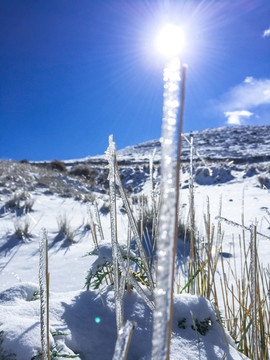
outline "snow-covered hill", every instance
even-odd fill
[[[202,157],[210,161],[221,161],[228,160],[228,161],[243,162],[270,161],[270,126],[238,126],[236,127],[224,127],[191,132],[184,134],[182,144],[182,159],[184,162],[189,161],[190,149],[188,141],[192,135],[194,139],[194,145]],[[160,158],[161,150],[161,145],[160,140],[152,140],[136,145],[127,147],[117,151],[118,162],[125,164],[148,162],[150,157],[155,149],[155,158],[157,162]],[[105,161],[105,155],[98,155],[93,157],[89,157],[76,161],[80,162],[101,163]],[[195,159],[199,157],[195,153]],[[69,162],[74,163],[74,159]]]
[[[0,359],[13,359],[22,360],[39,359],[37,355],[40,350],[40,314],[38,273],[39,265],[39,244],[42,228],[46,228],[48,233],[50,288],[50,341],[54,351],[59,355],[74,356],[75,352],[83,360],[101,360],[112,359],[116,337],[113,288],[103,283],[99,290],[87,290],[84,286],[90,270],[96,268],[97,262],[104,258],[110,261],[110,231],[108,173],[106,158],[102,155],[78,160],[31,163],[26,162],[0,161]],[[267,237],[258,236],[258,254],[262,269],[269,269],[270,233],[270,126],[254,127],[247,126],[215,129],[193,132],[195,148],[199,155],[195,155],[194,170],[196,234],[200,237],[202,246],[209,241],[205,233],[208,209],[211,223],[208,229],[222,227],[222,246],[218,251],[216,277],[222,276],[221,256],[223,253],[225,268],[241,275],[244,266],[239,242],[244,231],[225,223],[221,224],[214,218],[218,215],[248,227],[256,222],[259,232]],[[237,351],[232,339],[225,330],[225,337],[214,310],[214,301],[187,294],[175,296],[171,360],[199,358],[203,360],[228,359],[235,360],[246,358]],[[156,140],[119,150],[117,154],[121,179],[129,197],[135,217],[139,219],[142,200],[148,210],[152,201],[149,160],[155,150],[153,177],[156,197],[158,195],[160,146],[160,142]],[[126,293],[124,319],[137,322],[132,339],[127,359],[151,359],[152,312],[133,288],[132,293]],[[189,214],[189,142],[184,138],[183,142],[180,202],[180,214],[183,223],[187,223]],[[118,242],[122,246],[127,243],[129,228],[127,218],[121,199],[117,195]],[[220,310],[224,311],[221,286],[218,278],[216,287]],[[184,265],[183,245],[180,240],[178,266],[179,274]],[[95,229],[100,250],[96,252],[91,230]],[[233,283],[233,273],[229,271],[228,282]],[[194,318],[197,322],[200,332],[194,330]],[[246,235],[246,246],[250,245],[248,230]],[[100,213],[101,233],[97,214]],[[189,141],[191,134],[184,134]],[[184,276],[179,284],[183,287]]]

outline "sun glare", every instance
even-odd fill
[[[162,29],[158,35],[156,44],[157,46],[158,51],[167,57],[171,57],[178,56],[183,50],[185,46],[185,36],[183,30],[179,27],[175,25],[171,24],[168,24]]]

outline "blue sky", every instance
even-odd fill
[[[187,41],[186,49],[182,56],[182,61],[188,64],[186,100],[184,126],[185,131],[197,130],[231,124],[270,124],[270,0],[167,1],[125,0],[0,0],[0,158],[43,160],[79,158],[104,153],[108,145],[108,136],[113,133],[118,148],[161,137],[162,102],[163,90],[162,75],[164,60],[156,51],[154,45],[156,34],[163,24],[170,22],[180,25],[185,29]]]

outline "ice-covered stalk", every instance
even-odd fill
[[[162,136],[161,178],[161,194],[159,224],[157,250],[157,280],[155,292],[155,298],[156,308],[154,312],[153,335],[153,342],[152,359],[159,360],[164,360],[169,358],[170,344],[170,332],[171,334],[170,324],[172,297],[173,258],[175,222],[176,186],[176,140],[175,142],[177,123],[177,116],[179,105],[180,60],[176,57],[170,60],[164,71],[164,98],[163,113]]]
[[[250,229],[250,260],[251,282],[251,287],[252,319],[252,330],[253,352],[253,359],[256,360],[258,359],[258,345],[257,322],[257,303],[256,299],[257,277],[256,272],[257,268],[256,247],[256,226],[251,224]]]
[[[101,241],[104,241],[104,236],[101,223],[99,211],[98,210],[98,206],[96,201],[94,201],[94,210],[96,221],[98,225],[98,229]]]
[[[48,260],[48,245],[47,234],[44,228],[43,231],[40,242],[40,249],[39,270],[39,274],[40,296],[40,318],[41,338],[42,356],[42,360],[50,360],[50,355],[49,332],[49,283]]]
[[[121,250],[118,243],[116,243],[117,253],[118,261],[120,269],[123,274],[126,274],[127,279],[131,284],[137,292],[144,300],[150,309],[153,311],[155,307],[154,303],[148,296],[140,286],[139,284],[132,275],[131,272],[132,271],[126,271],[126,267],[121,253]]]
[[[194,276],[193,275],[194,264],[195,246],[195,239],[194,235],[195,227],[195,218],[194,197],[194,192],[193,171],[193,166],[194,144],[194,140],[193,135],[191,135],[190,142],[190,165],[189,186],[189,199],[190,207],[189,211],[191,235],[190,244],[190,277]],[[195,290],[193,284],[191,284],[191,293],[194,294]]]
[[[216,216],[215,219],[220,221],[224,221],[227,224],[235,227],[242,228],[244,230],[250,231],[250,227],[245,226],[230,220],[224,217],[220,216]],[[266,239],[270,240],[270,237],[265,235],[261,233],[256,231],[256,235],[258,235]]]
[[[134,321],[127,321],[125,325],[120,329],[116,344],[114,353],[113,360],[125,360],[127,356],[128,350],[132,335],[135,325]]]
[[[154,182],[154,159],[156,151],[156,149],[155,149],[149,159],[150,178],[151,188],[151,194],[152,208],[154,219],[156,215],[156,203],[155,199]]]
[[[119,191],[128,216],[129,222],[137,245],[139,250],[142,261],[144,265],[145,269],[148,279],[150,285],[150,289],[153,296],[154,288],[152,276],[146,254],[142,244],[134,217],[132,212],[130,206],[127,196],[122,184],[120,177],[119,171],[116,162],[116,182],[119,187]]]
[[[155,239],[157,232],[157,222],[158,218],[157,213],[156,194],[155,195],[154,176],[154,156],[155,158],[156,149],[155,149],[150,157],[149,162],[150,173],[151,193],[152,211],[153,215],[152,230],[152,237],[151,254],[155,253],[154,252],[155,244],[156,239]],[[153,257],[153,255],[151,255],[150,269],[152,267]]]
[[[109,181],[110,203],[110,214],[111,234],[112,250],[113,268],[114,288],[115,304],[116,322],[118,334],[121,327],[123,319],[122,307],[121,303],[120,294],[120,283],[118,267],[117,252],[117,225],[116,202],[116,192],[115,167],[116,151],[116,147],[111,134],[109,140],[109,146],[106,152],[108,162],[109,172]]]
[[[89,223],[90,229],[92,236],[93,242],[96,249],[98,249],[99,248],[98,243],[98,241],[97,236],[95,223],[94,223],[92,214],[90,206],[88,206]]]

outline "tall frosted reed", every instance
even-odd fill
[[[117,340],[114,353],[113,360],[125,360],[127,356],[128,351],[135,324],[133,321],[127,321],[126,324],[121,327]]]
[[[256,244],[256,226],[251,224],[250,229],[250,260],[251,282],[251,296],[252,310],[251,308],[252,314],[252,328],[253,350],[253,360],[257,360],[258,358],[258,344],[257,321],[257,275],[256,277],[257,271],[257,266],[256,251],[257,253]]]
[[[177,119],[179,104],[180,63],[179,58],[172,58],[169,62],[164,71],[164,98],[163,113],[162,136],[161,178],[160,191],[161,192],[159,225],[157,249],[157,277],[155,293],[155,298],[156,308],[154,312],[153,335],[153,343],[152,358],[156,360],[163,360],[169,358],[170,344],[170,320],[171,314],[173,265],[175,224],[176,184],[176,141],[175,141],[177,125]]]
[[[112,251],[113,267],[114,289],[115,303],[116,321],[118,334],[122,325],[123,319],[123,310],[121,302],[120,293],[120,282],[119,273],[118,266],[119,268],[117,249],[118,242],[117,239],[117,228],[116,195],[116,181],[115,177],[116,147],[111,134],[109,140],[109,146],[106,152],[108,162],[109,172],[109,179],[110,201],[110,217],[111,233]]]
[[[42,360],[50,360],[50,355],[49,332],[49,283],[48,260],[48,245],[47,234],[45,229],[43,229],[42,236],[40,242],[40,248],[39,271],[39,275],[40,297],[40,318],[41,338],[42,356]]]

